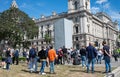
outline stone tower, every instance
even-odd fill
[[[68,13],[73,13],[71,12],[79,11],[86,10],[90,12],[90,0],[68,0]]]
[[[18,8],[18,6],[16,2],[16,0],[13,0],[11,6],[11,8],[15,7],[13,8]]]

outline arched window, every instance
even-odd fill
[[[76,44],[76,49],[79,49],[80,45],[78,44]]]
[[[75,5],[75,10],[79,9],[78,8],[77,0],[76,2],[75,0],[74,7]]]
[[[41,27],[41,32],[43,29],[43,24]]]
[[[88,33],[90,33],[90,25],[87,25],[88,29]]]
[[[41,32],[41,36],[43,39],[43,32]]]
[[[80,32],[79,31],[78,26],[75,27],[76,33]]]

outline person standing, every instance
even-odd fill
[[[89,43],[89,45],[86,49],[87,53],[88,64],[87,65],[87,73],[89,73],[90,62],[91,64],[92,62],[92,69],[91,67],[92,73],[94,73],[94,69],[95,59],[97,55],[97,52],[95,48],[92,43]]]
[[[56,51],[52,48],[54,47],[50,46],[50,50],[48,52],[48,57],[50,64],[50,73],[54,73],[55,72],[54,69],[54,62],[56,57],[57,59],[57,56]]]
[[[59,64],[62,64],[62,59],[63,55],[62,48],[60,48],[58,54],[58,58]]]
[[[47,53],[44,49],[43,45],[42,48],[38,53],[38,57],[40,58],[41,66],[40,73],[39,74],[45,75],[47,73],[44,73],[44,69],[46,65]]]
[[[118,61],[119,53],[118,53],[116,48],[114,48],[113,51],[113,56],[115,60],[116,63]]]
[[[66,49],[64,45],[62,49],[63,53],[63,64],[65,64],[66,60],[68,63],[67,59],[68,61],[67,56],[67,47]]]
[[[6,50],[3,50],[2,53],[1,57],[2,59],[2,63],[1,61],[2,67],[3,68],[5,69],[6,67],[6,62],[5,64],[6,56]]]
[[[48,57],[48,52],[50,48],[51,47],[47,46],[45,52],[46,50],[46,54]],[[49,60],[47,56],[46,66],[49,67]]]
[[[13,65],[15,60],[16,61],[16,65],[20,64],[19,63],[19,52],[17,48],[14,52],[14,58]]]
[[[29,56],[30,64],[30,70],[31,74],[33,71],[36,72],[37,72],[37,56],[36,51],[35,47],[36,49],[35,45],[32,45],[32,47],[29,52]],[[34,66],[35,66],[35,67],[34,68]]]
[[[97,53],[97,64],[100,63],[101,64],[102,57],[103,53],[102,53],[101,49],[98,48]]]
[[[10,65],[12,62],[11,55],[11,51],[10,50],[12,49],[8,48],[6,52],[6,69],[9,70],[10,69]]]
[[[106,43],[106,41],[103,41],[102,45],[103,45],[104,58],[105,62],[105,73],[111,72],[111,66],[110,61],[111,55],[110,48]]]
[[[85,65],[86,67],[86,50],[85,46],[82,46],[81,50],[80,48],[80,53],[82,61],[82,67],[84,68]]]

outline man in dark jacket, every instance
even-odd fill
[[[68,51],[67,53],[67,47],[66,49],[64,45],[62,49],[63,55],[63,63],[64,65],[66,60],[68,63],[67,59],[68,61],[67,56]]]
[[[81,50],[80,48],[80,52],[82,63],[82,64],[83,69],[85,64],[86,67],[86,50],[85,46],[82,46]]]
[[[19,63],[19,52],[17,48],[14,52],[13,57],[13,65],[15,60],[16,61],[16,65],[20,64]]]
[[[40,73],[38,73],[43,75],[47,73],[44,73],[44,69],[46,65],[47,53],[44,49],[43,45],[42,48],[38,53],[38,57],[39,57],[41,62],[41,66]]]
[[[95,48],[92,43],[89,43],[89,46],[86,48],[87,54],[88,63],[87,68],[87,73],[89,73],[89,68],[91,61],[92,63],[92,73],[94,73],[94,69],[95,59],[97,55],[97,52]]]
[[[36,46],[34,45],[32,45],[32,47],[29,52],[29,56],[30,64],[30,70],[31,74],[33,71],[36,72],[37,72],[37,58],[36,51],[37,53],[36,48]],[[35,68],[33,67],[35,64]]]

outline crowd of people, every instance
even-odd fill
[[[1,57],[2,55],[2,62],[1,63],[3,68],[9,70],[10,68],[11,63],[12,64],[16,64],[17,66],[19,63],[19,53],[18,49],[14,50],[10,49],[12,48],[8,48],[5,50],[3,50]]]
[[[79,49],[75,49],[71,48],[67,49],[65,46],[61,47],[60,48],[55,50],[54,48],[53,50],[53,46],[46,47],[46,49],[43,45],[41,48],[41,50],[37,51],[36,46],[34,45],[32,45],[32,48],[28,51],[23,53],[23,56],[26,57],[26,60],[31,73],[33,72],[37,72],[38,70],[38,62],[42,63],[41,64],[41,67],[39,71],[39,74],[43,75],[46,74],[44,70],[46,66],[50,68],[50,72],[51,74],[55,73],[55,68],[54,66],[59,64],[63,65],[68,64],[78,65],[82,64],[82,66],[84,69],[85,67],[88,74],[90,71],[90,64],[92,64],[91,68],[91,72],[94,73],[94,67],[95,63],[97,63],[101,64],[103,59],[105,62],[105,73],[111,72],[111,68],[110,59],[112,56],[111,52],[110,51],[110,47],[106,44],[105,40],[102,44],[103,44],[103,48],[101,49],[95,47],[93,43],[89,43],[89,46],[85,47],[86,46],[83,46]],[[2,58],[2,67],[8,70],[10,69],[10,65],[15,63],[17,66],[19,63],[19,50],[17,49],[12,52],[10,51],[12,51],[9,47],[6,51],[4,50],[3,49]],[[116,54],[112,55],[115,56],[115,55]],[[116,58],[115,59],[116,61]]]

